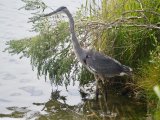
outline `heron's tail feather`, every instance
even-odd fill
[[[133,70],[131,70],[133,69],[127,66],[123,65],[123,72],[124,72],[129,75],[131,75]]]

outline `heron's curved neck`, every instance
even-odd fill
[[[79,53],[80,51],[81,53],[81,48],[76,36],[74,28],[74,21],[72,16],[70,12],[68,11],[70,10],[65,10],[67,11],[64,11],[68,17],[69,18],[70,30],[72,36],[72,40],[73,46],[75,51]]]

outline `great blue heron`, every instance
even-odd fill
[[[54,11],[48,14],[45,14],[44,17],[46,16],[50,16],[57,13],[62,12],[63,12],[68,16],[70,25],[70,30],[72,37],[73,48],[76,55],[76,56],[81,63],[92,73],[93,73],[97,82],[97,87],[96,85],[97,90],[96,94],[96,98],[98,98],[99,90],[98,83],[100,80],[105,81],[105,78],[108,78],[116,76],[129,75],[132,71],[132,69],[130,67],[123,65],[119,62],[113,58],[110,57],[102,54],[96,51],[91,50],[87,50],[82,48],[81,47],[77,39],[74,28],[74,21],[72,16],[70,12],[67,8],[68,7],[61,6],[63,7],[60,7]]]

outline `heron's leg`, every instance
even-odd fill
[[[96,101],[98,101],[99,93],[99,88],[98,81],[95,82],[97,82],[96,85]]]
[[[108,79],[106,79],[106,77],[101,75],[100,78],[102,81],[102,85],[101,85],[103,90],[103,94],[104,94],[106,100],[107,100],[108,94],[108,89],[107,91],[108,87]]]
[[[96,101],[98,101],[99,93],[99,80],[98,75],[94,75],[96,82]]]
[[[108,89],[107,91],[108,87],[108,84],[107,86],[108,82],[105,82],[104,87],[104,92],[106,101],[108,97]]]

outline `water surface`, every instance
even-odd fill
[[[6,47],[5,42],[11,40],[16,39],[20,39],[25,37],[29,37],[35,35],[36,33],[30,31],[32,27],[31,23],[27,23],[28,19],[31,15],[30,13],[24,10],[17,10],[20,8],[25,4],[19,0],[1,0],[0,3],[0,67],[1,65],[0,74],[0,113],[7,114],[12,112],[7,108],[10,107],[26,107],[33,110],[38,111],[42,108],[33,106],[32,102],[43,102],[47,101],[50,97],[50,95],[52,88],[49,81],[45,82],[45,81],[42,76],[39,81],[37,78],[36,71],[32,71],[32,68],[31,68],[29,59],[25,58],[21,59],[18,58],[21,56],[16,55],[12,56],[6,52],[2,52]],[[45,3],[53,8],[56,8],[60,6],[65,5],[72,11],[74,11],[79,5],[80,7],[80,1],[74,0],[69,1],[61,0],[57,1],[49,0],[44,0]],[[64,90],[62,93],[68,95],[68,103],[75,104],[77,104],[80,99],[77,88],[77,86],[73,87],[69,87],[69,91],[68,93],[63,86],[58,89]],[[76,90],[78,92],[74,94],[74,99],[79,99],[76,101],[74,101],[70,102],[73,96],[71,91],[75,91]]]

